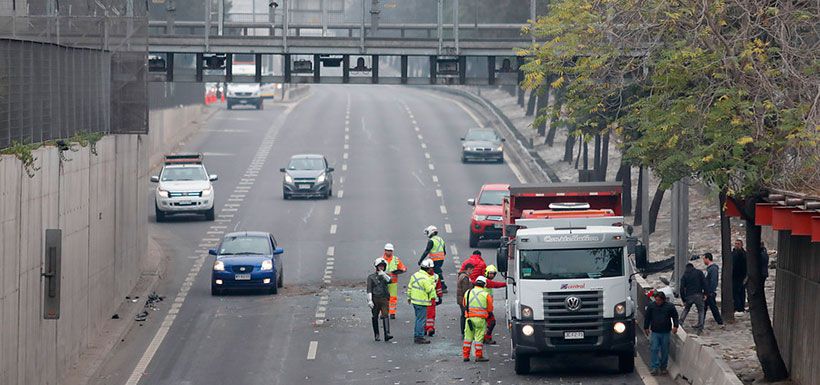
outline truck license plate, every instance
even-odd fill
[[[251,278],[251,274],[235,274],[235,280],[239,281],[240,280],[250,280]]]
[[[499,229],[503,228],[502,227],[502,224],[500,223],[496,223],[495,225],[494,223],[494,228]]]
[[[302,189],[310,189],[311,186],[308,184],[301,184],[297,186],[299,187],[297,188]]]
[[[571,332],[564,332],[564,339],[570,340],[583,339],[584,339],[585,336],[583,331],[575,331]]]

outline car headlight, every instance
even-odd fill
[[[207,197],[211,195],[212,191],[212,187],[209,186],[201,192],[201,196],[203,197]]]
[[[325,182],[326,178],[326,174],[322,173],[317,179],[317,183],[321,183]]]
[[[265,260],[262,262],[261,269],[263,271],[271,271],[273,267],[273,265],[272,260]]]
[[[496,151],[503,151],[503,145],[499,145],[496,149]]]
[[[614,310],[614,314],[617,316],[621,316],[625,315],[626,311],[626,302],[622,302],[615,305]]]
[[[483,215],[475,215],[474,214],[473,219],[477,221],[482,221],[487,219],[487,216]]]
[[[617,322],[613,325],[613,329],[617,334],[621,334],[625,332],[626,330],[626,325],[622,322]]]
[[[287,174],[286,173],[284,179],[286,183],[293,183],[293,179],[291,175]]]
[[[524,325],[522,328],[522,333],[526,336],[531,336],[534,334],[534,330],[533,326],[529,325]]]
[[[164,190],[158,187],[157,192],[160,197],[167,198],[169,197],[168,191]]]
[[[223,271],[225,270],[225,266],[223,261],[220,261],[218,260],[214,262],[213,269],[215,271]]]
[[[527,306],[521,305],[521,314],[523,319],[532,319],[533,317],[533,309]]]

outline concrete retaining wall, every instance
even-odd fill
[[[96,154],[88,147],[76,147],[62,154],[52,145],[33,150],[35,171],[30,178],[19,159],[11,155],[0,155],[0,385],[57,384],[67,371],[78,362],[80,355],[134,287],[142,271],[154,271],[155,267],[145,265],[148,240],[148,217],[152,203],[146,198],[150,166],[159,162],[163,153],[168,152],[197,129],[197,122],[202,121],[216,109],[199,105],[150,112],[150,131],[148,135],[114,135],[105,137],[95,145]],[[43,320],[43,282],[40,275],[43,267],[44,232],[48,228],[62,228],[61,312],[59,320]]]
[[[716,353],[711,347],[704,345],[696,335],[689,335],[680,327],[677,334],[672,336],[670,350],[670,373],[673,377],[682,379],[693,385],[744,385],[731,368]],[[637,289],[635,297],[638,310],[637,317],[638,327],[643,328],[644,310],[649,301],[646,294],[651,287],[647,282],[638,276],[635,276]]]

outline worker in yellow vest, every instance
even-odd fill
[[[475,287],[468,291],[464,296],[464,302],[466,305],[466,324],[464,332],[463,349],[463,358],[464,362],[469,362],[471,349],[474,344],[475,347],[475,362],[485,362],[490,360],[484,354],[484,336],[486,328],[486,322],[489,313],[493,312],[493,298],[485,289],[487,279],[483,276],[479,276],[475,281]]]
[[[395,319],[397,307],[398,281],[398,275],[404,273],[407,269],[399,257],[394,255],[394,247],[392,243],[386,243],[384,247],[384,253],[382,257],[387,263],[387,267],[385,271],[390,275],[391,281],[388,285],[389,297],[389,315],[390,319]]]
[[[428,241],[425,250],[419,259],[419,263],[428,258],[432,260],[434,264],[434,272],[442,278],[442,292],[447,294],[447,286],[443,278],[444,278],[442,269],[446,253],[445,242],[438,234],[438,230],[436,226],[431,225],[424,229],[424,234],[428,237]]]
[[[492,298],[493,293],[493,289],[506,287],[506,282],[496,282],[494,280],[499,270],[493,265],[487,265],[484,276],[486,277],[487,281],[484,288]],[[494,328],[496,325],[496,320],[492,311],[490,311],[487,320],[487,327],[484,338],[484,343],[488,345],[495,345],[496,341],[492,339],[492,335]]]
[[[415,313],[414,336],[414,343],[419,344],[428,344],[431,342],[424,337],[425,331],[425,322],[427,314],[427,307],[437,300],[435,283],[436,276],[433,270],[433,264],[432,260],[427,259],[421,262],[421,269],[410,277],[410,281],[407,287],[408,302],[414,307]]]

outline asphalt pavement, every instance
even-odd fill
[[[461,363],[457,305],[454,299],[456,266],[469,256],[467,234],[471,209],[466,203],[484,183],[514,183],[520,181],[512,164],[461,164],[459,138],[469,128],[484,124],[478,116],[445,95],[412,88],[385,86],[313,86],[308,96],[294,103],[266,102],[265,110],[222,110],[213,115],[204,128],[182,146],[185,150],[205,152],[207,170],[220,176],[215,184],[217,220],[209,223],[200,217],[175,217],[164,223],[151,223],[151,232],[169,258],[168,270],[157,291],[166,298],[145,322],[136,323],[95,375],[94,384],[406,384],[410,383],[529,384],[644,384],[638,374],[618,375],[616,358],[575,356],[550,360],[535,360],[532,375],[518,377],[513,371],[503,313],[503,290],[496,293],[499,345],[488,347],[490,363]],[[241,293],[211,297],[209,278],[213,258],[206,253],[224,233],[236,230],[271,231],[284,249],[284,289],[277,295]],[[452,289],[438,309],[437,334],[429,346],[412,344],[412,308],[404,300],[404,287],[426,243],[423,228],[435,224],[448,244],[444,275]],[[373,341],[363,282],[385,242],[394,243],[409,272],[400,277],[399,317],[390,324],[395,338],[391,343]],[[327,200],[283,200],[279,168],[295,153],[322,153],[335,169],[334,196]],[[487,263],[494,263],[496,244],[481,244]]]

